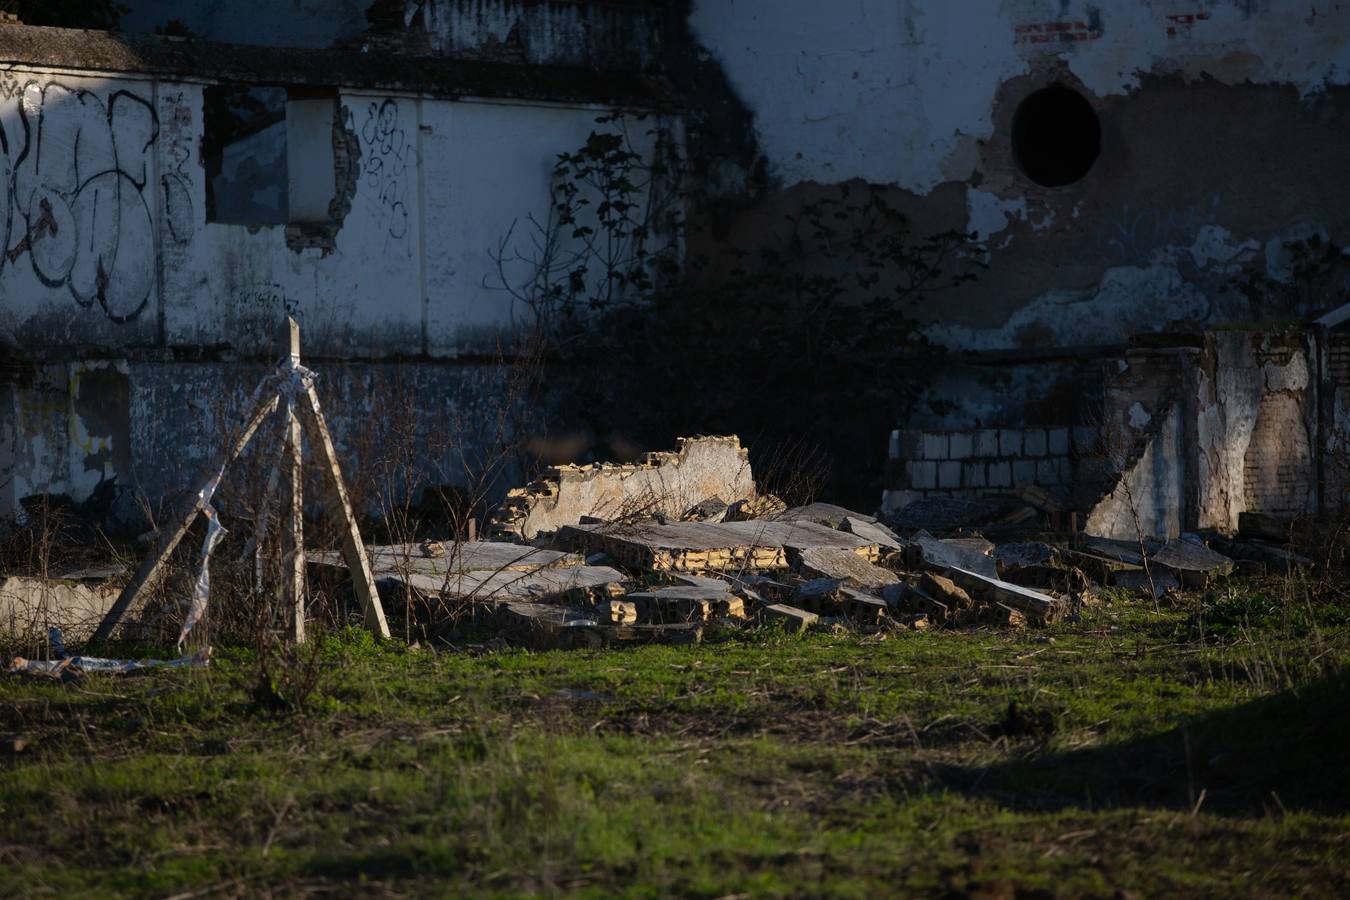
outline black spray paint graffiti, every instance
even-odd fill
[[[36,276],[46,287],[67,289],[79,305],[91,308],[96,302],[111,321],[121,323],[137,318],[149,304],[156,280],[156,232],[146,188],[154,170],[153,152],[159,135],[158,115],[148,102],[124,89],[109,94],[106,103],[93,93],[55,83],[28,82],[19,98],[18,135],[0,136],[0,234],[7,249],[0,260],[0,273],[26,253]],[[184,244],[192,234],[192,203],[186,180],[176,171],[160,178],[166,226],[174,240]]]
[[[374,203],[382,227],[387,229],[389,236],[395,239],[403,239],[408,233],[408,214],[406,206],[406,176],[409,150],[404,130],[399,124],[399,108],[396,99],[386,99],[380,104],[370,103],[366,119],[361,131],[365,159],[363,174],[366,186],[374,191]]]

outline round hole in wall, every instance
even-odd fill
[[[1021,102],[1014,114],[1012,126],[1012,147],[1016,161],[1027,177],[1038,184],[1051,187],[1073,184],[1085,176],[1099,155],[1101,138],[1100,122],[1091,105],[1080,93],[1061,85],[1054,85],[1032,93]]]

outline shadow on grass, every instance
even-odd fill
[[[1350,811],[1350,675],[1343,673],[1205,717],[1180,728],[1116,744],[1048,754],[987,768],[942,766],[941,779],[951,790],[992,799],[1017,810],[1047,810],[1148,805],[1187,810],[1200,806],[1205,812],[1237,816],[1256,816],[1301,811],[1334,814]]]

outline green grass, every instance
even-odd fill
[[[0,895],[342,894],[833,895],[949,894],[963,896],[1343,895],[1350,891],[1350,640],[1341,606],[1291,603],[1280,583],[1233,583],[1160,612],[1123,598],[1086,610],[1080,622],[1031,631],[795,637],[775,630],[712,635],[699,647],[472,655],[382,646],[359,631],[330,636],[321,644],[317,683],[308,691],[295,661],[276,673],[276,691],[290,706],[259,702],[254,655],[244,648],[220,647],[210,669],[63,683],[0,678],[0,731],[24,735],[28,748],[0,758]]]

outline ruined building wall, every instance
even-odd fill
[[[84,499],[110,483],[157,499],[182,487],[190,473],[210,459],[233,411],[250,392],[260,370],[240,363],[274,359],[282,315],[295,314],[302,323],[305,356],[327,371],[337,432],[351,431],[381,403],[372,383],[389,377],[378,360],[414,358],[434,363],[399,376],[415,384],[426,428],[472,417],[492,418],[482,404],[500,397],[492,360],[504,335],[529,314],[495,284],[494,252],[517,219],[547,216],[552,169],[560,149],[582,145],[607,106],[437,97],[381,89],[291,93],[280,122],[249,136],[243,164],[280,170],[279,182],[263,172],[216,186],[215,220],[208,190],[206,94],[218,87],[211,81],[110,71],[78,72],[27,65],[0,68],[0,336],[0,507],[13,511],[24,496],[47,491]],[[226,202],[264,216],[261,222],[218,221]],[[531,254],[528,232],[519,228],[505,250]]]
[[[1115,3],[979,0],[962,4],[865,0],[848,11],[806,1],[695,2],[690,25],[747,108],[756,153],[709,164],[728,200],[715,210],[727,239],[748,246],[781,228],[782,216],[843,183],[883,185],[920,234],[953,228],[977,234],[968,256],[973,282],[936,291],[910,309],[923,337],[956,353],[954,365],[934,365],[894,421],[904,430],[940,432],[1023,427],[1072,430],[1101,412],[1083,399],[1102,390],[1075,363],[1121,352],[1132,333],[1203,329],[1260,321],[1303,322],[1339,300],[1330,293],[1284,290],[1293,275],[1286,243],[1315,235],[1343,246],[1350,240],[1350,180],[1340,176],[1350,149],[1350,7],[1292,2],[1179,4],[1148,0]],[[1076,123],[1095,120],[1100,149],[1080,177],[1045,184],[1044,161],[1074,143]],[[1046,116],[1018,115],[1023,104],[1050,86],[1061,86],[1082,102],[1055,105]],[[1297,472],[1254,459],[1250,491]],[[886,485],[894,498],[922,488],[895,466]],[[1279,399],[1262,413],[1266,421],[1290,421],[1296,410]],[[1258,499],[1286,509],[1300,505],[1290,487]],[[1233,288],[1251,274],[1273,287],[1253,294]],[[1076,394],[1080,401],[1045,402]]]
[[[170,27],[183,27],[196,38],[218,42],[293,47],[325,48],[337,44],[382,44],[411,52],[546,65],[581,66],[610,70],[645,68],[653,65],[660,54],[664,0],[346,0],[127,0],[119,25],[127,31],[150,33]]]
[[[1116,412],[1105,431],[1121,450],[1114,455],[1115,487],[1095,506],[1086,526],[1090,534],[1133,540],[1136,513],[1150,536],[1169,538],[1195,528],[1235,532],[1242,512],[1257,512],[1283,517],[1299,517],[1319,509],[1318,434],[1333,425],[1318,423],[1317,383],[1312,376],[1318,349],[1313,335],[1306,331],[1268,332],[1228,330],[1206,333],[1198,347],[1172,349],[1176,366],[1129,366],[1137,376],[1116,381],[1107,404]],[[1127,480],[1130,492],[1118,486]]]

